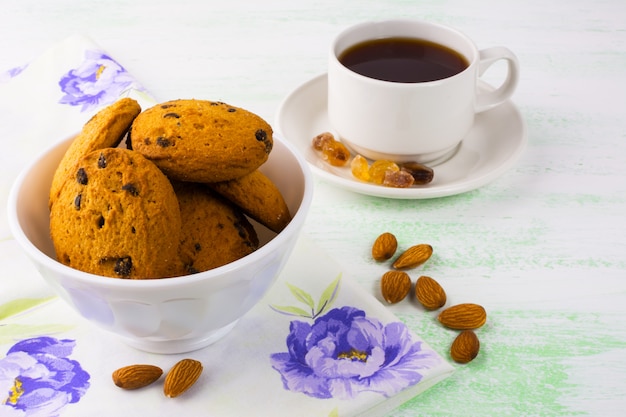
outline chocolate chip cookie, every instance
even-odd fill
[[[254,228],[240,210],[213,192],[203,184],[174,182],[174,188],[180,204],[182,226],[180,252],[180,258],[184,265],[185,273],[194,273],[209,270],[227,264],[253,252],[259,245],[259,240]]]
[[[243,177],[228,181],[208,184],[212,189],[237,206],[248,216],[277,233],[283,230],[286,225],[291,221],[291,215],[288,207],[280,191],[272,181],[260,171],[256,170],[251,173]]]
[[[132,148],[154,162],[171,179],[182,181],[202,183],[224,181],[244,176],[255,170],[267,160],[273,145],[273,133],[270,125],[260,117],[246,110],[220,102],[190,99],[184,99],[165,102],[152,107],[139,114],[134,121],[130,133]]]
[[[140,105],[133,98],[123,98],[97,112],[84,126],[80,133],[75,137],[60,163],[54,175],[49,198],[50,206],[54,203],[66,178],[71,175],[75,169],[77,160],[81,157],[94,150],[118,146],[128,131],[134,119],[141,111]]]
[[[178,275],[182,269],[178,254],[181,226],[180,210],[177,198],[169,179],[151,162],[138,153],[124,148],[108,148],[90,152],[77,161],[70,180],[65,181],[50,211],[50,231],[58,260],[64,264],[79,270],[108,277],[135,279],[159,278]]]

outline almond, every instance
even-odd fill
[[[137,364],[123,367],[116,370],[112,373],[112,378],[115,385],[121,388],[131,390],[140,388],[149,385],[159,379],[163,373],[162,369],[153,365]]]
[[[456,337],[451,346],[450,351],[452,359],[459,363],[467,363],[473,360],[478,355],[480,348],[480,343],[476,334],[471,330],[464,330]]]
[[[414,268],[422,264],[428,260],[431,256],[433,252],[432,246],[428,244],[419,244],[413,246],[409,248],[398,257],[393,264],[393,268],[397,269]]]
[[[452,329],[462,330],[478,328],[485,324],[487,318],[485,309],[480,305],[469,303],[464,303],[453,306],[446,309],[439,314],[438,319],[442,325]]]
[[[402,271],[388,271],[381,277],[381,290],[383,298],[390,304],[396,303],[404,299],[410,291],[411,287],[411,280],[408,274]]]
[[[377,261],[383,261],[389,259],[394,255],[396,251],[398,246],[396,237],[392,233],[386,232],[377,237],[372,247],[372,257]]]
[[[435,310],[445,305],[447,298],[445,292],[439,283],[431,277],[425,276],[420,276],[416,282],[415,291],[415,295],[419,302],[428,310]]]
[[[195,383],[202,373],[203,367],[200,361],[190,359],[183,359],[175,364],[166,376],[163,389],[165,396],[172,398],[177,397],[186,391]]]

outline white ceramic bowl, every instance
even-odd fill
[[[313,190],[312,178],[306,162],[291,145],[275,136],[273,149],[268,160],[261,169],[280,189],[294,218],[281,233],[275,234],[254,222],[262,245],[259,249],[239,260],[215,269],[189,276],[154,280],[129,280],[109,278],[86,273],[66,266],[57,261],[49,233],[48,195],[53,173],[72,138],[66,140],[46,151],[29,165],[16,180],[9,196],[8,213],[11,230],[15,238],[34,262],[43,277],[65,301],[81,315],[96,325],[119,336],[130,345],[142,350],[158,353],[181,353],[205,347],[223,337],[236,325],[237,321],[257,303],[272,285],[288,258],[301,230],[312,200]]]

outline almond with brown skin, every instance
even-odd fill
[[[432,246],[428,244],[419,244],[413,246],[409,248],[398,257],[393,264],[394,269],[401,269],[414,268],[426,262],[431,256],[433,252]]]
[[[450,351],[452,359],[459,363],[467,363],[473,360],[478,355],[480,348],[480,343],[476,334],[471,330],[464,330],[456,337],[451,346]]]
[[[477,304],[466,303],[453,306],[446,309],[439,314],[438,319],[441,324],[449,328],[459,330],[476,329],[485,324],[487,316],[484,308]]]
[[[186,391],[197,381],[201,374],[203,369],[201,362],[193,359],[183,359],[175,364],[166,376],[163,389],[165,396],[172,398],[177,397]]]
[[[428,310],[435,310],[445,305],[447,298],[445,291],[437,281],[430,277],[426,276],[420,276],[416,282],[415,291],[415,295],[419,302]]]
[[[112,378],[115,385],[121,388],[129,390],[137,389],[149,385],[159,379],[163,373],[162,369],[154,365],[140,364],[126,366],[113,371]]]
[[[381,277],[381,290],[383,298],[390,304],[396,303],[402,300],[407,296],[411,289],[411,280],[408,274],[402,271],[388,271]]]
[[[383,261],[391,258],[395,254],[398,245],[396,237],[392,233],[386,232],[378,236],[374,243],[372,247],[372,257],[377,261]]]

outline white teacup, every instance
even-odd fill
[[[400,19],[357,24],[341,32],[332,43],[329,56],[328,80],[328,114],[331,126],[345,144],[360,154],[371,159],[388,159],[398,162],[414,161],[433,165],[449,159],[473,125],[475,114],[492,108],[504,102],[514,93],[519,77],[519,64],[515,55],[507,48],[500,46],[479,50],[468,37],[456,30],[437,24],[416,20]],[[455,56],[465,62],[453,75],[440,73],[444,78],[426,81],[402,80],[391,81],[375,78],[382,77],[379,73],[362,75],[342,63],[348,50],[354,50],[364,43],[391,38],[409,39],[409,43],[426,41],[449,49],[441,54]],[[494,62],[505,59],[507,66],[507,75],[502,84],[494,89],[479,88],[478,79]]]

